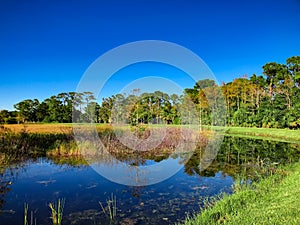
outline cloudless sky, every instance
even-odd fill
[[[25,99],[37,98],[41,100],[61,92],[74,91],[83,74],[90,64],[105,52],[122,44],[140,40],[162,40],[176,43],[189,49],[201,57],[211,69],[219,82],[227,82],[244,74],[262,74],[262,67],[265,63],[273,61],[283,63],[287,58],[296,55],[300,55],[300,0],[239,0],[169,0],[130,0],[123,1],[109,0],[55,0],[0,0],[0,109],[13,109],[13,104]],[[112,81],[118,91],[127,79],[128,73]],[[182,85],[192,87],[193,83],[184,80]],[[104,95],[109,95],[114,92],[114,88],[110,88]],[[179,72],[169,70],[175,76],[179,76]]]

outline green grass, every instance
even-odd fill
[[[247,136],[252,136],[257,137],[264,138],[281,141],[296,142],[300,142],[300,130],[281,129],[269,128],[256,128],[236,127],[227,127],[226,130],[226,134],[230,135]]]
[[[51,219],[53,225],[61,225],[62,221],[65,199],[58,199],[58,202],[56,203],[49,203],[48,205],[51,211],[51,215],[50,219]],[[31,214],[29,218],[28,213],[29,206],[26,202],[24,205],[24,225],[37,225],[37,222],[33,215],[33,211],[31,211]],[[28,221],[29,219],[29,223]]]
[[[237,186],[234,194],[230,195],[226,195],[220,200],[215,202],[193,218],[187,218],[185,225],[204,224],[275,224],[300,224],[300,164],[299,161],[285,170],[280,169],[273,175],[267,178],[262,179],[261,181],[250,186]]]

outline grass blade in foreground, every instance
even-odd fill
[[[63,214],[64,205],[65,201],[65,199],[58,199],[58,201],[57,205],[54,203],[49,203],[49,207],[51,210],[51,217],[53,225],[61,225],[62,218]]]

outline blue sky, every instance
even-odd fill
[[[219,82],[227,82],[244,74],[262,74],[261,68],[265,63],[273,61],[284,63],[287,58],[294,55],[300,55],[300,0],[254,0],[248,1],[218,0],[203,0],[168,1],[148,0],[122,1],[62,0],[58,1],[48,0],[39,1],[27,0],[1,0],[0,5],[0,109],[6,108],[12,110],[14,104],[22,100],[37,98],[41,100],[61,92],[74,91],[83,74],[90,64],[105,52],[122,44],[140,40],[162,40],[176,43],[189,49],[201,57],[211,69]],[[110,80],[116,88],[110,88],[102,95],[109,95],[120,88],[131,75],[133,70],[127,70],[131,72]],[[181,76],[179,72],[169,70],[173,76]],[[181,85],[194,85],[190,82],[183,80]],[[152,69],[159,71],[159,66]],[[143,70],[150,70],[147,66]]]

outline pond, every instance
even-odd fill
[[[62,224],[112,224],[112,222],[116,224],[171,224],[182,222],[188,214],[190,215],[200,211],[205,200],[221,193],[231,193],[233,184],[241,177],[250,181],[257,178],[257,170],[262,175],[266,175],[277,166],[299,160],[299,145],[295,144],[247,138],[231,137],[225,137],[217,156],[208,168],[203,171],[199,169],[199,158],[202,152],[197,149],[177,173],[164,181],[155,184],[142,186],[128,186],[112,182],[100,175],[80,157],[58,158],[39,157],[14,160],[9,164],[1,165],[0,172],[0,221],[2,225],[9,225],[24,224],[24,203],[28,204],[29,218],[31,213],[37,224],[51,224],[49,202],[56,202],[60,199],[65,199]],[[169,162],[165,165],[180,164],[187,157],[183,154],[170,157],[166,156],[152,157],[147,156],[138,159],[145,165],[152,165],[159,162]],[[116,218],[112,221],[109,216],[109,200],[116,199]],[[114,165],[109,164],[104,160],[97,158],[95,164],[111,169]]]

